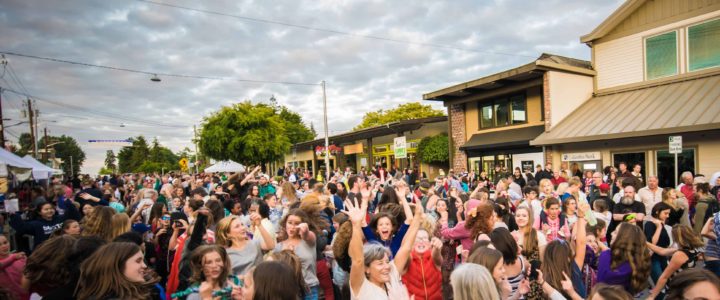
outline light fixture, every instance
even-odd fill
[[[161,80],[155,73],[151,79],[151,81],[156,82],[160,82]]]

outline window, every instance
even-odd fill
[[[508,97],[499,98],[492,101],[480,104],[480,128],[489,128],[520,124],[527,122],[527,103],[525,95],[521,94]]]
[[[518,124],[527,122],[526,107],[526,102],[524,96],[515,96],[510,98],[511,109],[512,113],[512,124]]]
[[[713,67],[720,66],[720,42],[720,19],[710,21],[693,26],[688,27],[688,70],[693,71]]]
[[[493,108],[492,104],[488,105],[486,105],[482,106],[481,111],[481,128],[489,128],[494,127],[494,123]]]
[[[674,154],[670,154],[668,150],[657,150],[657,173],[660,187],[675,187],[675,163]],[[678,154],[678,178],[684,171],[689,171],[694,174],[696,174],[695,165],[695,149],[683,149],[682,153]],[[677,183],[680,184],[679,177]]]
[[[677,31],[673,31],[667,33],[647,38],[645,42],[646,76],[647,80],[678,74],[677,59]]]

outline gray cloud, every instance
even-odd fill
[[[579,36],[588,33],[620,4],[621,0],[547,1],[429,1],[287,1],[280,3],[248,0],[199,2],[180,0],[167,0],[166,3],[309,26],[383,37],[481,50],[486,52],[458,51],[341,35],[249,21],[165,7],[137,1],[104,1],[74,0],[58,2],[34,0],[0,0],[0,36],[4,36],[2,50],[156,72],[267,80],[317,83],[325,79],[328,83],[328,119],[331,133],[348,130],[357,124],[365,112],[421,99],[422,94],[453,84],[474,79],[528,62],[544,51],[588,60],[590,50],[579,42]],[[322,133],[321,91],[319,87],[218,81],[163,77],[160,83],[151,82],[146,75],[83,67],[16,57],[7,57],[30,94],[36,95],[41,118],[52,134],[68,134],[77,138],[89,156],[83,171],[93,173],[100,169],[107,147],[90,146],[86,140],[94,138],[119,139],[142,134],[150,138],[156,137],[175,151],[191,145],[192,125],[221,106],[245,100],[265,103],[272,94],[281,103],[302,114],[306,123],[312,123]],[[20,120],[23,97],[4,92],[3,111],[10,124]],[[154,126],[128,119],[183,126],[179,128]],[[10,135],[29,131],[26,125],[8,128]],[[6,74],[0,85],[20,89]],[[496,55],[487,52],[515,53],[523,56]]]

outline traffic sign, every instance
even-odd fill
[[[188,167],[188,159],[186,158],[182,158],[181,160],[180,158],[179,164],[182,170],[186,170]]]
[[[682,136],[669,136],[669,153],[672,154],[678,154],[682,153]]]

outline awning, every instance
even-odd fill
[[[589,99],[576,110],[550,130],[531,141],[531,145],[546,145],[625,138],[719,129],[720,128],[720,73],[691,80],[680,81],[609,94],[602,94]]]
[[[524,146],[530,146],[529,141],[535,138],[543,132],[545,128],[544,124],[539,126],[536,126],[498,131],[486,133],[482,133],[474,134],[469,141],[464,144],[460,149],[465,151],[468,150],[493,150],[501,148]]]
[[[39,180],[46,179],[50,178],[53,174],[61,174],[62,171],[51,168],[45,165],[38,161],[30,155],[25,155],[22,159],[26,161],[32,165],[33,169],[32,173],[34,179]]]
[[[245,166],[231,160],[226,160],[228,161],[221,161],[205,169],[204,172],[208,173],[223,172],[244,172],[245,170]]]

